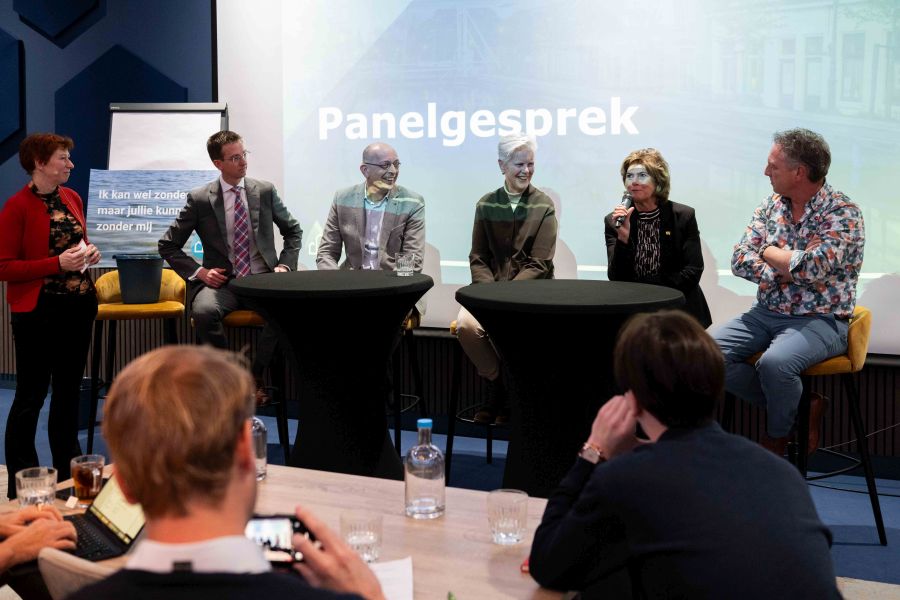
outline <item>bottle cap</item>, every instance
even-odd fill
[[[427,428],[432,429],[433,425],[432,419],[428,418],[421,418],[417,420],[417,428]]]

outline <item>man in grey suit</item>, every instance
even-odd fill
[[[285,207],[271,183],[246,177],[248,153],[239,134],[229,131],[221,131],[208,138],[207,150],[211,160],[221,174],[217,180],[193,190],[188,194],[186,204],[158,243],[159,253],[189,284],[188,296],[192,317],[201,343],[227,349],[227,344],[222,319],[231,312],[244,307],[239,299],[226,285],[231,278],[260,273],[285,272],[296,269],[302,233],[300,226]],[[274,353],[277,339],[274,331],[267,325],[259,337],[252,371],[259,384],[263,370]],[[181,249],[195,230],[203,244],[203,265],[199,264]],[[283,251],[277,256],[274,241],[273,224],[277,226],[283,239]],[[258,400],[265,400],[259,393]]]
[[[415,253],[415,271],[420,272],[423,264],[425,239],[424,197],[397,184],[400,162],[393,147],[377,141],[364,149],[360,166],[365,182],[336,192],[318,249],[316,262],[319,270],[336,269],[343,249],[346,258],[339,268],[347,269],[394,270],[395,256],[401,252]],[[422,314],[424,305],[417,303],[417,308]]]

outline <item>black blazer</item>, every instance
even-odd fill
[[[694,209],[686,205],[668,201],[660,205],[660,228],[661,260],[659,276],[655,278],[638,278],[634,270],[634,245],[631,239],[627,245],[618,240],[611,213],[605,217],[605,234],[608,258],[608,279],[612,281],[629,281],[667,286],[681,291],[685,296],[686,302],[684,310],[695,317],[705,329],[712,323],[711,315],[704,295],[699,285],[704,266],[701,249],[700,238]],[[637,232],[638,213],[634,211],[630,218],[631,232]]]
[[[669,428],[655,443],[643,445],[596,467],[580,457],[549,499],[530,552],[529,569],[536,582],[548,588],[582,591],[582,598],[727,598],[734,600],[766,598],[817,599],[839,598],[830,552],[831,534],[818,517],[805,481],[791,464],[744,438],[726,433],[713,422],[694,428]]]

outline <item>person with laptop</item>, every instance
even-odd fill
[[[633,316],[622,328],[614,354],[614,379],[624,394],[611,398],[598,412],[588,438],[569,473],[549,499],[530,552],[529,572],[544,587],[581,591],[581,598],[772,598],[813,599],[840,598],[830,554],[831,534],[819,518],[803,477],[790,464],[744,438],[724,432],[713,419],[716,403],[724,393],[725,365],[720,349],[695,318],[679,310]]]
[[[255,457],[250,421],[255,409],[253,378],[237,355],[209,347],[179,345],[162,347],[131,362],[117,377],[110,390],[104,410],[103,431],[116,471],[116,479],[127,501],[141,504],[146,521],[144,538],[136,544],[123,569],[104,580],[75,592],[74,600],[166,598],[227,598],[231,599],[272,598],[309,599],[350,598],[383,599],[381,587],[373,572],[341,539],[300,506],[295,513],[322,543],[321,547],[296,534],[292,542],[305,558],[288,572],[273,572],[258,545],[243,535],[256,503]]]
[[[17,573],[9,572],[12,568],[35,560],[41,549],[50,547],[62,550],[71,550],[75,548],[76,532],[72,525],[64,520],[59,511],[51,506],[28,506],[21,509],[0,514],[0,575],[0,586],[9,585],[21,598],[47,598],[49,593],[36,569],[27,568]]]
[[[13,512],[8,512],[0,515],[0,578],[0,586],[2,586],[2,574],[15,565],[35,560],[39,551],[45,547],[51,547],[63,550],[71,550],[75,548],[76,532],[72,525],[64,521],[59,511],[51,506],[28,506]]]

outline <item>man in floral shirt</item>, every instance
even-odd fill
[[[846,351],[848,326],[856,302],[856,286],[863,259],[864,227],[861,211],[848,197],[825,182],[831,158],[828,145],[820,135],[802,128],[776,133],[765,171],[774,191],[756,210],[732,256],[733,274],[758,284],[757,298],[750,310],[719,328],[714,335],[726,359],[726,390],[767,410],[767,436],[763,436],[762,445],[779,454],[783,454],[802,394],[801,372],[809,366]],[[823,405],[820,395],[811,397],[809,453],[816,449]],[[763,350],[762,357],[754,364],[746,363],[747,358]]]

